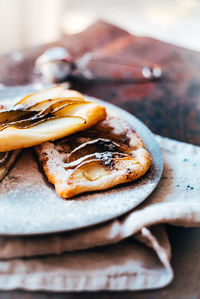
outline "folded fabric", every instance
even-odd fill
[[[70,291],[91,290],[137,290],[164,287],[172,280],[173,274],[170,264],[170,246],[163,226],[148,228],[153,225],[163,223],[186,226],[200,226],[200,220],[200,169],[199,165],[200,157],[200,147],[157,136],[157,140],[161,147],[164,160],[164,171],[159,185],[143,204],[126,215],[107,223],[74,232],[52,235],[29,237],[0,237],[0,289],[6,290],[18,288],[33,290]]]

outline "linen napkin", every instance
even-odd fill
[[[173,278],[173,273],[170,263],[170,246],[165,229],[162,223],[185,226],[200,226],[200,147],[157,136],[156,138],[162,150],[164,161],[164,171],[159,185],[143,204],[124,216],[103,224],[74,232],[52,235],[29,237],[0,237],[0,289],[5,290],[20,288],[30,290],[65,291],[104,290],[137,290],[159,288],[168,284]]]

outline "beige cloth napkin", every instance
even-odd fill
[[[168,223],[185,226],[200,226],[200,147],[157,136],[157,140],[161,147],[164,160],[164,171],[159,185],[147,200],[137,208],[128,214],[110,222],[79,231],[54,235],[22,238],[16,237],[0,237],[0,289],[5,290],[20,288],[31,290],[66,291],[99,290],[136,290],[158,288],[165,286],[173,279],[173,273],[170,263],[170,245],[164,227],[161,223]]]

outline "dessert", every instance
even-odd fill
[[[106,117],[106,112],[105,108],[94,102],[85,101],[83,95],[78,92],[70,90],[66,90],[61,86],[57,86],[50,89],[35,93],[26,97],[21,100],[8,110],[0,110],[0,152],[4,152],[33,146],[49,140],[54,140],[88,128]]]
[[[108,114],[105,108],[94,101],[87,101],[81,93],[71,90],[67,90],[61,86],[56,86],[49,89],[34,93],[25,97],[10,107],[1,107],[0,114],[0,180],[4,177],[9,169],[13,164],[21,149],[34,146],[35,151],[41,166],[50,182],[55,185],[56,192],[63,198],[69,198],[82,193],[90,191],[96,191],[108,189],[118,185],[136,180],[145,174],[148,170],[151,164],[151,159],[149,154],[145,148],[142,140],[128,122],[127,122],[110,108]]]
[[[34,147],[41,165],[49,181],[55,185],[56,192],[63,198],[68,198],[81,193],[90,191],[105,190],[120,184],[136,180],[145,174],[148,170],[151,164],[151,159],[149,154],[144,147],[143,141],[141,139],[129,124],[117,115],[109,113],[105,120],[88,129],[59,140],[46,142]]]

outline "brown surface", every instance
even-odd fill
[[[125,57],[143,64],[144,60],[159,63],[165,71],[166,77],[163,81],[143,84],[131,84],[104,82],[98,81],[91,84],[75,83],[75,87],[86,93],[112,102],[133,113],[146,123],[155,133],[200,145],[200,67],[200,54],[155,40],[149,38],[132,36],[120,29],[104,23],[100,22],[81,34],[65,37],[60,41],[53,44],[64,46],[74,55],[79,56],[87,51],[98,51],[98,55],[104,57],[114,53],[121,58]],[[137,293],[129,292],[103,292],[99,293],[63,294],[32,293],[20,292],[1,293],[0,298],[4,299],[11,298],[72,298],[76,299],[93,298],[114,298],[118,299],[127,298],[200,298],[199,275],[199,239],[200,229],[188,229],[170,228],[170,237],[172,241],[172,250],[173,256],[172,265],[175,271],[175,278],[170,286],[162,290]],[[0,58],[0,83],[11,85],[30,83],[33,79],[32,74],[32,68],[35,58],[49,46],[47,45],[24,51],[25,57],[24,62],[14,62],[9,54]],[[102,74],[111,74],[116,77],[126,75],[127,69],[119,72],[103,67],[98,71]],[[120,44],[120,51],[114,50]],[[100,52],[99,47],[104,47]]]

